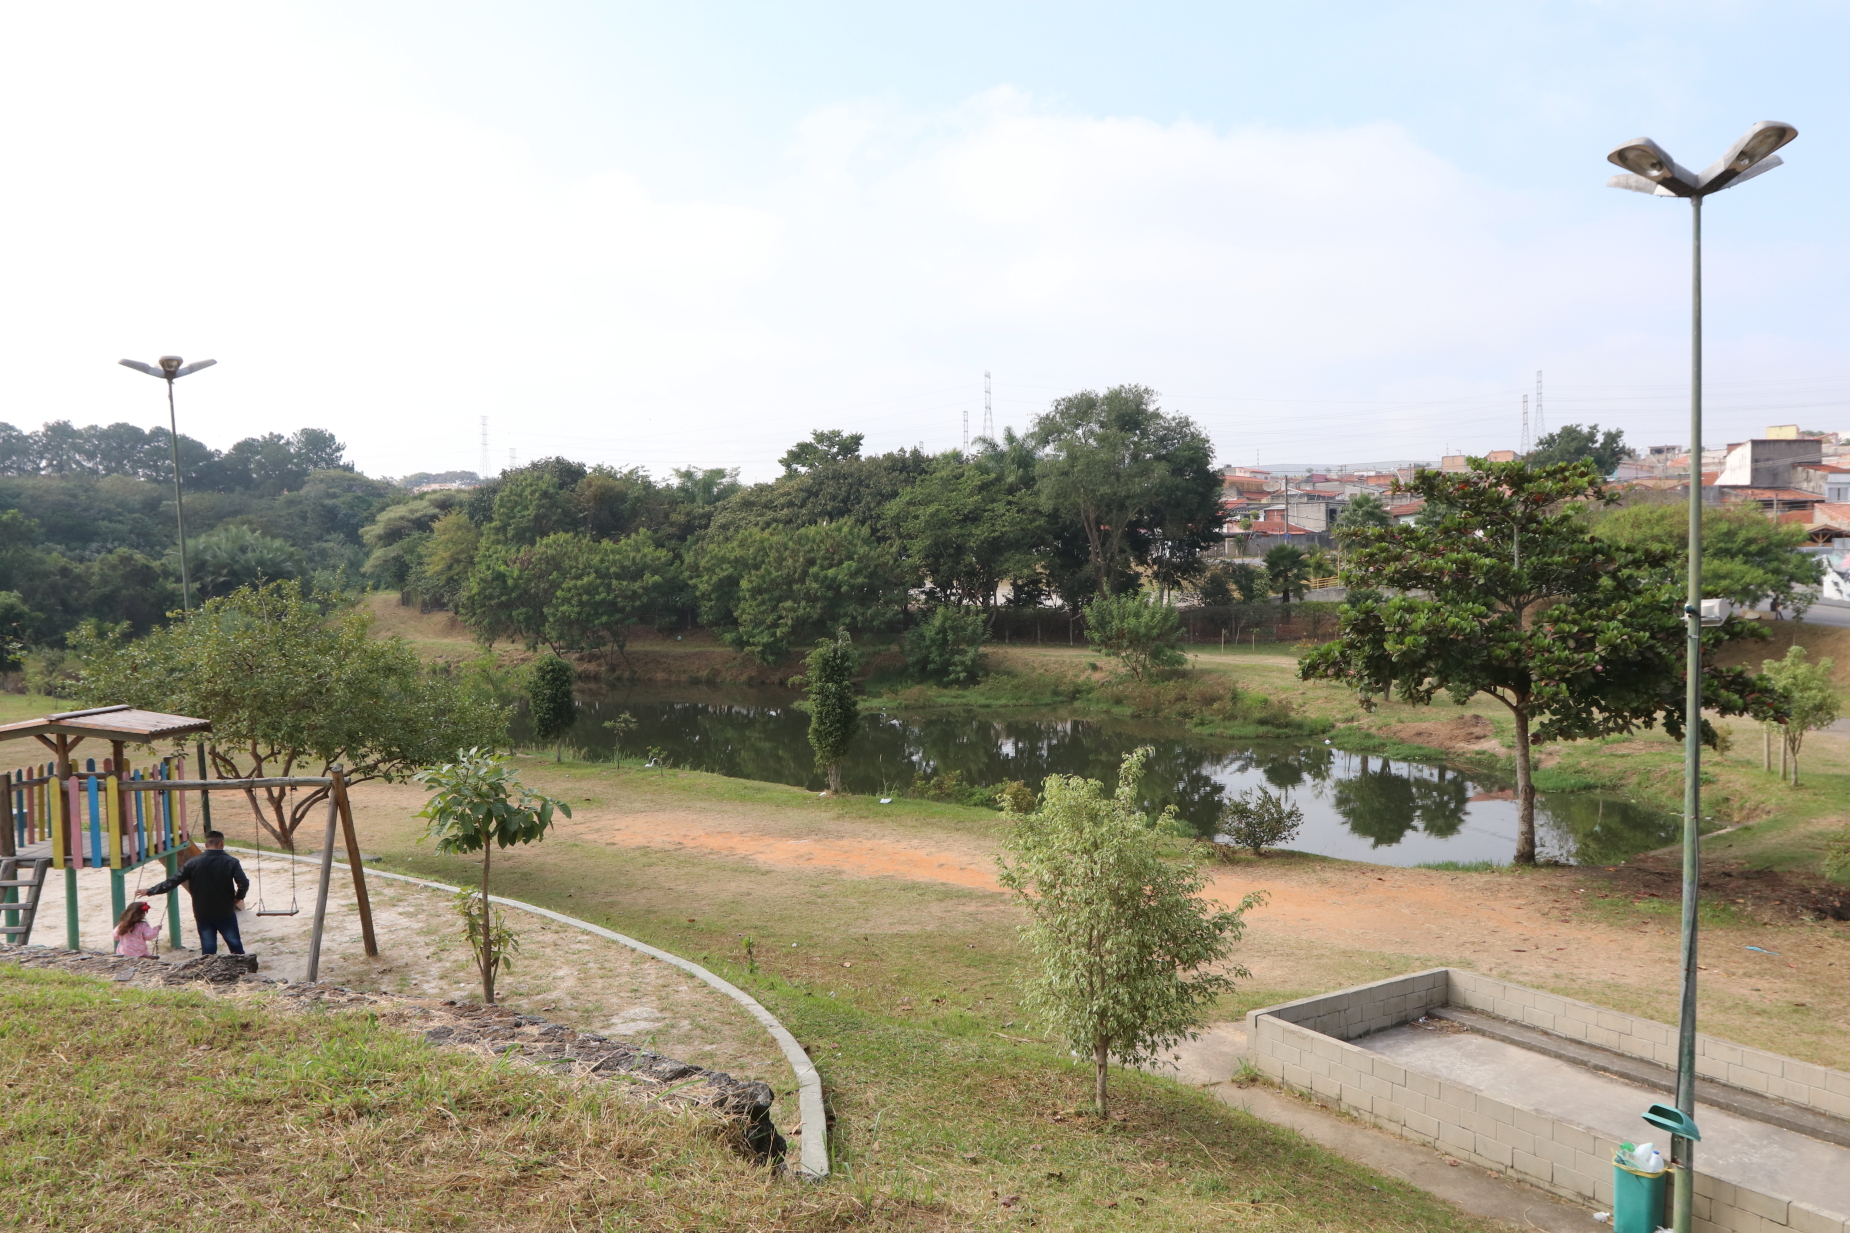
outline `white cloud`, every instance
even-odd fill
[[[1433,454],[1445,444],[1489,449],[1514,439],[1514,388],[1541,355],[1590,376],[1676,380],[1680,313],[1624,289],[1680,262],[1681,233],[1644,210],[1603,224],[1559,226],[1548,198],[1487,183],[1434,155],[1392,124],[1298,132],[1058,114],[1011,90],[994,90],[943,116],[867,102],[819,111],[794,132],[783,177],[698,201],[618,165],[582,176],[551,167],[520,133],[483,127],[431,103],[417,70],[303,9],[246,6],[170,11],[13,9],[0,46],[0,106],[12,119],[0,324],[14,422],[158,420],[154,384],[112,367],[117,355],[216,354],[222,366],[184,386],[186,429],[221,445],[249,432],[328,425],[372,473],[477,465],[476,416],[491,417],[497,466],[508,448],[614,462],[739,464],[762,476],[788,442],[821,425],[867,429],[872,445],[953,445],[961,408],[978,409],[981,370],[996,369],[1005,422],[1063,390],[1118,381],[1148,382],[1207,423],[1227,454],[1330,458]],[[1763,364],[1795,352],[1775,331],[1750,343]]]

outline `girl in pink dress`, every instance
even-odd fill
[[[133,957],[150,957],[149,943],[159,935],[157,929],[146,920],[149,909],[147,902],[133,902],[126,908],[119,919],[114,931],[116,941],[115,954]]]

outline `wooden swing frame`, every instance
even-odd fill
[[[113,914],[118,918],[126,905],[125,873],[156,860],[164,861],[170,874],[177,870],[177,856],[191,841],[184,794],[198,791],[201,820],[209,823],[209,794],[215,791],[251,792],[259,787],[328,788],[328,806],[307,975],[310,981],[317,979],[337,826],[344,840],[367,957],[379,956],[370,903],[343,768],[335,765],[328,776],[233,779],[130,778],[125,746],[211,732],[211,721],[118,705],[63,713],[0,726],[0,741],[36,737],[57,759],[42,781],[42,816],[19,808],[11,776],[5,776],[6,816],[0,823],[0,857],[41,857],[65,871],[67,946],[80,950],[76,887],[77,868],[106,866],[111,870]],[[165,847],[151,847],[152,836],[139,828],[143,814],[135,804],[137,793],[163,793],[169,803]],[[87,737],[108,740],[113,755],[102,768],[74,771],[70,752]],[[75,806],[82,785],[91,821],[86,832]],[[168,917],[174,934],[180,927],[170,899]],[[288,912],[258,910],[264,916],[300,914],[298,905]]]

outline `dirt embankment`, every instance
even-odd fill
[[[1388,727],[1381,731],[1400,742],[1434,748],[1450,753],[1504,753],[1490,718],[1480,714],[1461,714],[1449,719],[1405,723]]]

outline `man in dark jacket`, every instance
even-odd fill
[[[149,897],[167,892],[184,882],[192,899],[194,917],[202,954],[216,954],[218,937],[222,935],[231,954],[244,954],[236,913],[249,889],[249,881],[238,860],[224,852],[224,834],[215,830],[205,833],[205,852],[185,863],[177,874],[151,887],[136,891],[137,897]]]

